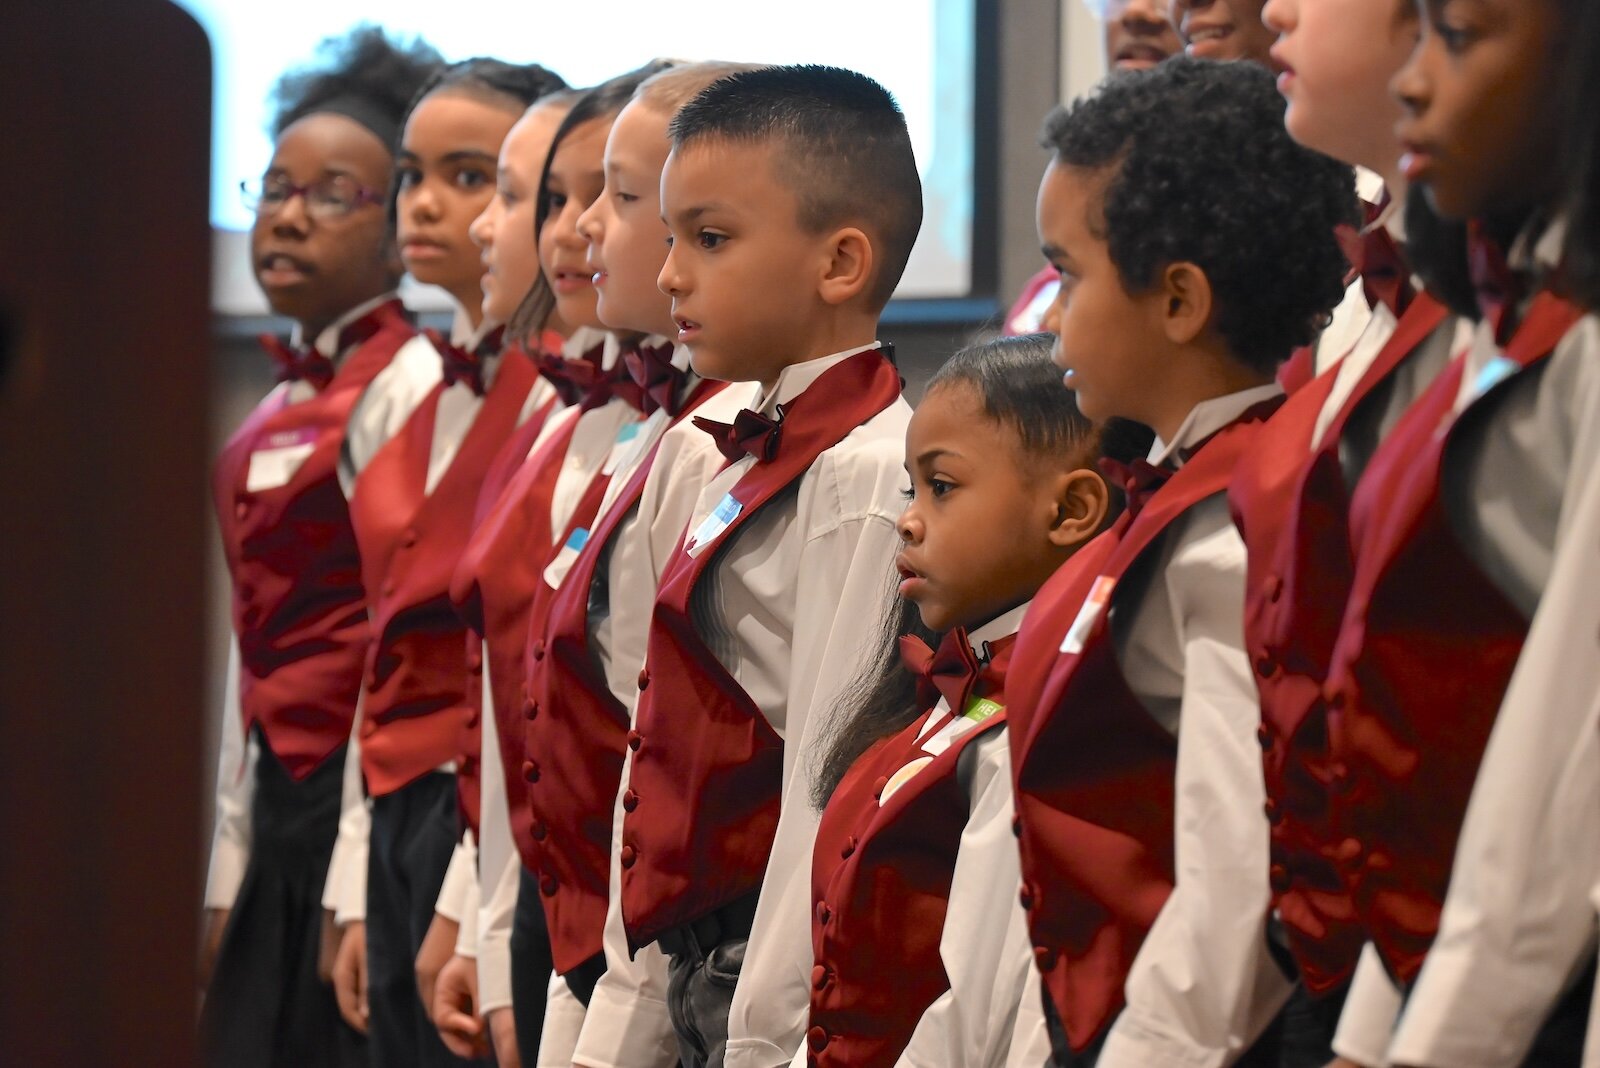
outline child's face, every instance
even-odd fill
[[[1164,0],[1110,0],[1104,13],[1105,51],[1108,68],[1119,71],[1147,69],[1182,51],[1183,44],[1165,11]]]
[[[534,283],[540,267],[534,230],[537,186],[553,137],[564,112],[557,106],[533,107],[512,129],[501,146],[496,193],[483,213],[473,223],[469,235],[481,250],[483,310],[486,320],[496,323],[506,323]]]
[[[326,181],[374,195],[361,200],[347,213],[314,219],[308,214],[306,195],[293,195],[277,211],[258,213],[251,232],[251,259],[257,280],[274,312],[289,317],[316,332],[346,311],[392,288],[400,275],[382,199],[391,179],[392,157],[377,135],[342,114],[318,113],[304,117],[286,128],[277,140],[263,183],[303,187]]]
[[[1262,10],[1265,0],[1172,0],[1171,17],[1191,56],[1221,61],[1246,60],[1273,67],[1270,51],[1275,35],[1262,23]]]
[[[987,415],[976,387],[952,382],[928,393],[913,413],[906,436],[906,467],[911,483],[910,500],[898,523],[903,548],[897,558],[901,595],[917,604],[925,625],[940,632],[958,626],[975,627],[1028,600],[1070,551],[1051,538],[1057,521],[1057,471],[1037,457],[1026,455],[1016,429]]]
[[[597,118],[571,129],[554,152],[547,180],[548,213],[538,238],[540,266],[554,294],[558,316],[571,327],[603,327],[597,313],[593,272],[587,264],[588,245],[576,226],[580,216],[599,197],[604,185],[603,156],[611,122]]]
[[[1414,55],[1396,77],[1393,88],[1407,111],[1397,130],[1403,153],[1400,165],[1408,181],[1424,185],[1436,210],[1445,217],[1460,218],[1525,209],[1546,199],[1557,177],[1551,160],[1559,137],[1556,108],[1551,107],[1553,71],[1557,70],[1557,22],[1549,0],[1428,0],[1418,3],[1424,30]]]
[[[721,380],[772,383],[785,366],[807,355],[801,351],[820,306],[818,281],[830,268],[832,234],[811,234],[800,224],[798,195],[776,177],[771,147],[708,139],[669,154],[662,176],[662,209],[672,242],[657,283],[670,298],[678,340],[688,346],[694,369],[702,376]]]
[[[1164,298],[1160,291],[1137,296],[1127,292],[1105,241],[1091,230],[1089,221],[1099,215],[1105,176],[1053,160],[1043,179],[1037,203],[1038,227],[1047,260],[1061,272],[1062,282],[1057,301],[1055,362],[1064,369],[1064,384],[1075,392],[1080,412],[1095,422],[1118,416],[1149,424],[1155,421],[1146,410],[1151,383],[1161,380],[1166,337],[1161,325]]]
[[[494,195],[497,159],[502,143],[518,116],[506,109],[458,92],[442,91],[431,94],[418,104],[407,121],[398,161],[397,232],[404,265],[418,281],[442,287],[475,319],[481,308],[482,261],[468,231]]]
[[[1409,0],[1269,0],[1262,15],[1279,37],[1272,53],[1284,70],[1278,85],[1287,101],[1286,128],[1297,141],[1334,158],[1388,175],[1394,171],[1397,154],[1394,127],[1402,113],[1388,85],[1403,65],[1416,43],[1415,10]]]
[[[623,109],[610,131],[604,154],[604,191],[578,220],[578,230],[588,241],[588,266],[594,273],[598,316],[609,328],[667,335],[676,334],[670,300],[656,284],[666,256],[668,231],[661,218],[660,199],[661,175],[669,149],[666,114],[638,100]]]

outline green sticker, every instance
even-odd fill
[[[986,698],[973,698],[968,704],[962,718],[978,723],[981,723],[1002,710],[1004,706]]]

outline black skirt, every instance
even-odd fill
[[[321,898],[340,817],[344,748],[329,757],[302,782],[294,782],[258,733],[249,863],[225,930],[201,1017],[202,1063],[223,1068],[354,1068],[365,1063],[362,1039],[340,1018],[332,989],[316,975],[322,922]]]

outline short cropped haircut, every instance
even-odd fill
[[[761,65],[726,61],[700,61],[686,63],[653,76],[643,83],[635,94],[633,99],[671,117],[708,86],[719,80],[733,75],[761,69]]]
[[[922,189],[904,117],[892,96],[873,79],[847,69],[813,65],[766,67],[729,76],[711,84],[678,112],[669,129],[675,150],[709,138],[772,146],[775,174],[797,194],[800,225],[818,234],[841,225],[860,225],[868,233],[880,263],[869,297],[878,308],[887,303],[905,269],[922,222]]]
[[[308,115],[343,104],[363,115],[363,124],[375,130],[391,152],[395,150],[398,131],[416,93],[444,64],[438,52],[419,38],[406,42],[389,39],[381,28],[363,24],[342,37],[327,38],[318,45],[316,62],[283,74],[272,91],[269,133],[276,140],[289,126]]]
[[[1336,226],[1358,224],[1353,170],[1294,142],[1283,127],[1284,102],[1267,70],[1251,63],[1220,63],[1177,56],[1150,70],[1113,74],[1094,94],[1049,115],[1042,140],[1060,163],[1108,175],[1097,215],[1088,221],[1092,231],[1108,242],[1109,255],[1129,293],[1149,292],[1166,266],[1187,261],[1204,270],[1214,294],[1214,326],[1242,364],[1269,373],[1297,347],[1311,343],[1342,296],[1348,265],[1335,235]]]

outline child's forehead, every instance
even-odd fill
[[[714,193],[718,201],[731,207],[753,205],[772,208],[780,204],[792,207],[798,203],[798,193],[783,177],[788,170],[776,139],[752,140],[706,137],[672,148],[666,165],[667,175],[663,188],[691,198]]]
[[[315,112],[297,120],[282,131],[275,142],[270,169],[352,174],[387,171],[394,163],[389,150],[369,129],[352,119],[334,112]]]

